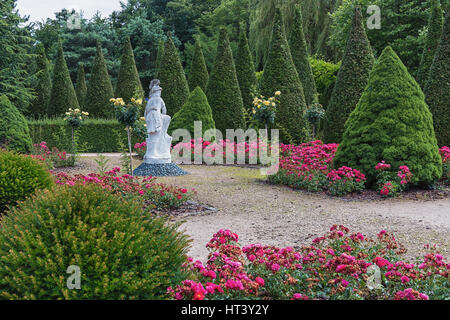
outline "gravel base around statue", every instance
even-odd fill
[[[153,164],[143,163],[133,171],[133,175],[136,176],[178,176],[185,175],[190,174],[182,169],[177,165],[173,163],[161,164]]]

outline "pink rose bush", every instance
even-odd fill
[[[391,165],[386,163],[382,161],[375,166],[375,170],[377,171],[377,189],[382,197],[394,197],[398,195],[398,193],[407,190],[408,186],[412,179],[413,175],[407,166],[399,166],[397,173],[391,169]]]
[[[65,151],[61,151],[54,147],[50,149],[45,141],[40,142],[42,143],[37,144],[33,144],[32,151],[30,157],[43,161],[47,166],[50,169],[61,167],[73,166],[74,162],[73,157],[69,157]]]
[[[103,188],[109,190],[113,193],[128,198],[136,198],[142,200],[148,206],[160,209],[165,208],[175,208],[180,206],[187,201],[191,197],[191,193],[187,189],[170,186],[161,183],[157,183],[155,177],[147,177],[143,178],[133,177],[127,174],[119,175],[121,169],[117,167],[103,174],[92,173],[87,175],[77,174],[72,176],[62,172],[57,173],[53,172],[57,185],[66,185],[73,186],[77,184],[95,184],[99,185]]]
[[[348,167],[342,167],[335,170],[332,167],[332,162],[338,146],[337,144],[324,144],[319,140],[295,146],[293,145],[281,145],[280,150],[281,152],[279,166],[279,171],[274,175],[269,176],[269,182],[288,185],[295,188],[302,189],[313,192],[327,191],[333,195],[342,195],[353,192],[359,192],[363,190],[366,179],[363,173],[355,169]]]
[[[325,236],[314,239],[312,245],[302,247],[297,250],[292,247],[281,248],[257,244],[240,247],[238,235],[229,230],[219,230],[206,245],[210,252],[206,264],[189,258],[183,267],[192,271],[192,276],[174,287],[169,287],[167,292],[170,297],[177,300],[228,299],[289,299],[296,300],[319,299],[356,299],[423,300],[448,298],[450,283],[448,279],[450,266],[436,250],[431,250],[418,265],[402,261],[401,256],[407,250],[384,230],[379,233],[376,239],[370,239],[360,233],[351,233],[347,227],[334,225]],[[369,269],[375,267],[379,270],[378,276],[369,274]],[[377,287],[371,286],[375,282]]]
[[[443,163],[443,179],[448,185],[450,182],[450,148],[446,146],[443,146],[439,151],[441,155]]]
[[[145,155],[146,151],[146,143],[145,141],[141,143],[137,143],[134,145],[134,149],[135,151],[142,160]]]

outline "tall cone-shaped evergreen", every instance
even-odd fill
[[[422,56],[421,62],[418,70],[417,77],[417,81],[422,88],[424,88],[428,79],[430,68],[442,35],[443,21],[443,11],[440,5],[440,0],[433,0],[432,3],[431,13],[428,25],[428,32],[425,47]]]
[[[198,86],[205,92],[209,76],[201,46],[199,41],[197,39],[195,46],[194,56],[193,56],[188,82],[190,90],[193,91]]]
[[[174,44],[171,34],[169,33],[165,44],[163,57],[161,63],[161,68],[158,75],[162,89],[162,97],[166,105],[168,115],[173,116],[184,104],[186,102],[189,95],[189,90],[186,78],[180,59],[178,51]]]
[[[158,44],[157,54],[155,66],[155,78],[158,79],[159,77],[159,73],[161,68],[161,64],[164,53],[164,48],[165,44],[164,40],[161,39]]]
[[[57,55],[53,73],[53,81],[50,100],[49,102],[47,115],[50,117],[55,117],[64,115],[70,107],[71,109],[79,108],[79,106],[73,84],[71,80],[68,68],[65,60],[61,42],[59,42]]]
[[[52,83],[51,81],[50,68],[49,63],[46,56],[44,47],[40,42],[36,47],[36,73],[37,83],[35,89],[36,97],[29,109],[28,113],[31,118],[38,119],[43,117],[47,114],[49,99],[50,101]]]
[[[218,43],[218,47],[213,69],[208,82],[206,94],[213,113],[216,128],[225,134],[227,129],[236,129],[240,128],[244,129],[245,123],[243,113],[243,102],[236,74],[235,64],[230,46],[227,32],[225,28],[221,28]]]
[[[308,56],[308,50],[303,31],[303,21],[300,6],[297,6],[295,10],[293,26],[289,42],[292,58],[302,84],[306,102],[309,107],[311,105],[317,101],[317,91],[315,82]]]
[[[334,161],[334,167],[348,166],[360,170],[366,175],[369,185],[374,185],[376,174],[375,166],[383,160],[390,164],[395,169],[403,165],[407,165],[413,174],[412,183],[428,185],[440,178],[442,174],[442,162],[434,132],[432,116],[419,85],[409,73],[404,65],[391,47],[386,47],[376,63],[369,77],[368,84],[356,108],[351,114],[345,125],[345,130],[342,141],[338,148]]]
[[[449,128],[450,120],[450,65],[449,61],[450,53],[450,30],[449,15],[447,12],[446,16],[441,40],[432,64],[430,70],[429,78],[426,85],[425,90],[426,101],[433,115],[435,133],[439,146],[450,146],[450,132]]]
[[[302,86],[294,65],[285,33],[280,9],[276,9],[275,18],[267,61],[264,68],[264,72],[260,84],[261,93],[267,97],[273,96],[276,91],[281,91],[280,101],[277,107],[276,117],[275,122],[293,138],[295,142],[303,142],[309,138],[309,132],[307,123],[304,119],[303,114],[306,109],[306,103]]]
[[[86,108],[92,117],[105,118],[110,118],[114,117],[114,111],[109,100],[113,97],[113,89],[104,58],[100,42],[97,42],[96,55],[89,80],[86,99]]]
[[[78,67],[77,78],[76,87],[75,85],[75,90],[78,102],[81,109],[83,110],[85,109],[85,105],[87,92],[87,88],[85,78],[85,72],[84,67],[82,63],[80,63]]]
[[[250,109],[253,105],[253,94],[255,87],[256,89],[257,81],[253,59],[250,50],[247,38],[246,31],[246,27],[242,25],[240,32],[240,36],[237,54],[236,59],[236,72],[238,81],[240,88],[243,101],[243,104],[246,109]]]
[[[329,106],[327,108],[324,129],[324,141],[328,143],[338,143],[341,141],[345,123],[348,117],[356,106],[367,84],[370,72],[373,66],[374,60],[373,54],[363,24],[363,19],[359,8],[355,8],[352,24],[346,48],[342,62],[330,100]]]
[[[206,96],[203,91],[200,87],[196,87],[190,94],[187,101],[183,106],[174,116],[170,124],[169,129],[169,134],[171,134],[174,130],[179,129],[185,129],[189,131],[192,137],[194,136],[194,121],[202,121],[202,133],[210,129],[215,129],[215,124],[213,118],[212,111]]]
[[[129,102],[133,98],[143,98],[143,90],[136,65],[133,50],[131,44],[130,38],[128,36],[124,44],[122,55],[120,68],[118,76],[116,89],[115,93],[115,97],[121,97],[125,102]]]

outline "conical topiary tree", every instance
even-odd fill
[[[110,104],[110,99],[113,98],[113,89],[104,58],[100,42],[97,42],[96,47],[96,55],[88,84],[85,107],[91,117],[106,118],[110,118],[114,117],[114,111]]]
[[[157,55],[155,66],[155,78],[159,79],[159,74],[161,67],[162,60],[164,53],[164,48],[165,44],[164,40],[161,39],[158,44]]]
[[[192,92],[197,87],[200,87],[204,92],[206,89],[206,87],[209,77],[203,53],[201,48],[200,41],[196,40],[194,55],[193,57],[189,76],[188,80],[189,88]]]
[[[373,66],[374,60],[373,54],[363,25],[363,21],[360,9],[355,8],[352,24],[347,43],[347,45],[342,62],[330,100],[326,113],[324,124],[324,141],[328,143],[338,143],[341,141],[345,123],[348,117],[356,106],[367,84],[370,72]]]
[[[334,167],[348,166],[360,170],[366,175],[369,185],[374,185],[376,173],[375,166],[383,160],[394,168],[404,165],[408,166],[413,175],[412,183],[421,184],[431,184],[442,176],[442,163],[435,136],[431,112],[425,102],[423,93],[419,86],[391,47],[387,47],[376,62],[369,78],[368,84],[356,108],[351,114],[346,124],[342,142],[339,146],[334,161]]]
[[[243,113],[243,102],[236,74],[235,64],[230,46],[227,32],[225,28],[221,28],[218,42],[218,46],[214,66],[209,79],[207,86],[206,96],[211,107],[216,126],[224,135],[227,129],[236,129],[240,128],[244,129],[245,123]]]
[[[0,149],[3,148],[23,153],[27,153],[31,151],[32,143],[28,126],[27,121],[17,108],[10,102],[6,95],[1,95],[0,98]]]
[[[303,22],[300,5],[295,8],[294,20],[294,24],[292,29],[289,43],[292,57],[295,66],[302,84],[306,102],[309,107],[311,105],[317,101],[317,91],[315,82],[308,56],[308,50],[303,30]]]
[[[131,44],[130,38],[128,36],[124,44],[123,51],[120,68],[117,81],[117,85],[115,93],[115,97],[121,97],[125,102],[129,102],[133,98],[143,98],[143,90],[136,65],[133,50]]]
[[[80,63],[78,69],[77,76],[77,80],[75,88],[75,90],[77,98],[80,108],[85,109],[85,105],[87,92],[87,89],[85,77],[85,72],[84,67],[82,63]]]
[[[189,131],[192,137],[194,137],[194,121],[202,121],[202,133],[209,129],[215,129],[215,124],[213,118],[212,111],[206,96],[203,91],[200,87],[196,87],[190,94],[188,100],[183,106],[174,116],[170,124],[169,129],[170,134],[177,129],[185,129]]]
[[[173,116],[185,103],[189,95],[189,90],[186,78],[180,59],[178,51],[175,46],[170,33],[169,32],[165,45],[160,71],[158,75],[162,89],[162,97],[166,105],[168,115]]]
[[[450,65],[449,61],[450,53],[450,31],[449,14],[447,13],[445,20],[444,27],[441,40],[432,64],[430,70],[429,78],[424,91],[427,103],[433,116],[435,133],[439,146],[450,146],[450,132],[449,128],[450,120]]]
[[[40,42],[36,47],[36,73],[37,83],[35,88],[36,97],[29,109],[28,113],[31,118],[38,119],[43,117],[47,115],[48,104],[50,99],[51,93],[51,87],[52,87],[49,62],[46,57],[44,46]]]
[[[47,115],[50,117],[55,117],[64,115],[69,108],[75,109],[80,107],[79,106],[74,88],[64,56],[61,42],[59,42],[57,55],[53,73],[53,82]]]
[[[275,18],[267,61],[264,68],[264,72],[260,84],[261,93],[267,97],[273,96],[276,91],[282,91],[277,108],[276,117],[275,122],[296,142],[305,142],[309,137],[309,129],[303,115],[306,109],[306,104],[302,86],[294,65],[285,33],[280,9],[276,9]]]
[[[417,81],[422,88],[424,88],[428,79],[429,74],[431,65],[441,38],[443,25],[443,11],[440,5],[440,0],[432,0],[431,14],[428,25],[428,32],[425,47],[422,56],[421,62],[418,70],[417,77]]]
[[[246,31],[246,27],[242,26],[241,28],[238,49],[236,57],[236,72],[241,93],[243,101],[243,104],[246,109],[250,109],[253,105],[253,95],[257,84],[257,80],[255,72],[255,69],[247,38]]]

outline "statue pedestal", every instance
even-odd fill
[[[137,168],[133,172],[133,176],[143,176],[145,177],[152,176],[156,177],[161,176],[178,176],[190,174],[173,163],[146,163],[144,162]]]

